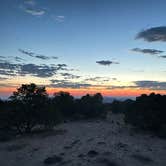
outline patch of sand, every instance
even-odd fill
[[[92,121],[87,121],[71,122],[62,124],[56,127],[55,131],[66,131],[59,134],[48,134],[47,136],[23,137],[7,142],[0,143],[0,166],[44,166],[44,160],[53,156],[58,156],[62,157],[62,161],[52,165],[81,166],[143,166],[147,165],[154,166],[166,166],[166,160],[165,156],[166,152],[166,140],[161,139],[150,135],[137,134],[137,133],[130,135],[129,128],[122,124],[115,118],[113,118],[117,120],[110,120],[102,121],[98,120]]]

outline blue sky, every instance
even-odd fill
[[[166,41],[161,39],[153,41],[147,41],[147,36],[139,36],[137,40],[136,37],[139,33],[147,30],[148,32],[153,28],[163,27],[159,29],[161,33],[157,29],[153,29],[158,36],[160,35],[164,38],[166,35],[166,2],[163,0],[142,0],[138,1],[134,0],[43,0],[6,0],[1,2],[0,11],[1,24],[0,37],[0,54],[1,58],[0,71],[0,78],[1,92],[4,87],[11,86],[18,86],[22,83],[27,83],[34,82],[56,88],[71,88],[76,89],[98,87],[105,89],[110,89],[119,88],[123,90],[125,88],[131,88],[131,85],[135,89],[162,90],[162,94],[166,92],[166,68],[165,47]],[[47,75],[41,72],[46,72],[45,68],[51,68],[52,64],[56,65],[61,64],[66,64],[65,69],[51,69],[52,73]],[[13,75],[9,74],[11,68],[7,68],[7,63],[15,65],[14,69],[15,71]],[[78,77],[67,78],[61,75],[61,73],[67,73]],[[92,82],[85,80],[96,77],[103,77],[99,79]],[[164,52],[154,54],[152,50],[159,50]],[[139,48],[139,51],[131,51],[135,48]],[[39,55],[47,57],[47,59],[40,58]],[[32,71],[32,65],[28,64],[32,64],[36,73]],[[44,65],[44,70],[39,69]],[[103,61],[105,63],[95,63]],[[139,80],[142,84],[137,84]],[[148,49],[147,52],[143,49]],[[107,79],[109,81],[102,81]]]

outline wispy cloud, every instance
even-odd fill
[[[47,60],[51,58],[48,57],[43,55],[36,55],[35,57],[43,60]]]
[[[3,62],[1,63],[0,64],[0,69],[9,70],[14,70],[19,67],[19,64],[13,64],[9,62]]]
[[[52,20],[53,21],[60,23],[64,22],[65,18],[65,16],[63,15],[56,15],[52,13],[47,12],[47,11],[46,7],[40,7],[39,4],[40,3],[38,0],[38,2],[34,0],[24,0],[22,4],[19,7],[20,9],[26,13],[27,13],[33,16],[42,16],[46,14],[47,13],[48,18]]]
[[[70,88],[74,89],[83,88],[87,88],[93,85],[79,82],[74,82],[66,80],[59,80],[55,79],[54,81],[54,79],[49,81],[51,81],[50,87],[63,88]]]
[[[166,55],[162,55],[160,56],[158,57],[160,58],[166,58]]]
[[[23,11],[34,16],[41,16],[45,14],[47,12],[45,10],[38,7],[36,3],[36,1],[32,0],[25,0],[24,2],[20,7]]]
[[[24,3],[25,4],[33,6],[37,5],[35,4],[37,3],[33,0],[25,0]]]
[[[118,89],[128,89],[137,88],[137,86],[131,86],[133,85],[129,86],[124,86],[112,85],[113,86],[109,86],[105,89],[111,89],[109,90]]]
[[[35,16],[40,16],[45,14],[45,10],[41,9],[39,9],[27,8],[29,7],[25,8],[25,12]]]
[[[17,56],[13,58],[15,59],[15,61],[19,62],[24,61],[24,59]]]
[[[77,79],[81,77],[82,76],[75,75],[68,73],[61,73],[61,76],[63,76],[65,80],[66,79]]]
[[[20,70],[18,70],[18,73],[23,76],[28,74],[29,75],[30,75],[42,78],[51,77],[55,75],[58,71],[69,70],[66,67],[68,66],[65,64],[58,64],[53,66],[45,65],[28,64],[22,64],[24,65],[20,65]]]
[[[0,82],[2,80],[6,80],[8,78],[4,77],[0,77]]]
[[[95,62],[101,65],[108,66],[112,64],[119,64],[119,62],[116,62],[108,60],[100,60],[102,61],[97,61]]]
[[[154,81],[144,80],[140,80],[142,81],[137,81],[133,82],[135,83],[137,87],[141,88],[145,89],[144,88],[152,90],[166,90],[166,82]]]
[[[58,59],[58,57],[54,56],[50,57],[53,59]]]
[[[130,50],[132,51],[145,54],[155,55],[163,53],[164,51],[153,49],[142,49],[138,48],[134,48]]]
[[[31,57],[32,57],[44,60],[54,59],[58,59],[58,57],[53,56],[49,57],[51,56],[40,55],[42,54],[37,54],[33,52],[24,50],[22,49],[18,49],[18,51],[22,53]]]
[[[11,70],[8,70],[0,69],[0,75],[3,76],[8,76],[6,77],[11,76],[17,76],[17,72],[16,74],[15,71]]]
[[[166,40],[166,26],[162,26],[158,27],[154,27],[144,30],[140,32],[136,35],[136,39],[142,39],[148,42],[162,41],[165,42]]]
[[[24,64],[26,65],[21,65],[20,67],[20,71],[19,69],[18,73],[23,76],[28,74],[34,76],[43,78],[48,77],[50,77],[54,75],[55,73],[56,75],[56,71],[57,71],[55,67],[51,67],[46,65],[42,65],[28,64]]]
[[[142,80],[138,81],[134,81],[131,83],[135,85],[129,85],[119,86],[113,85],[106,88],[108,89],[141,89],[156,90],[166,90],[166,82],[155,81],[145,80]]]
[[[65,18],[65,16],[61,15],[53,15],[51,16],[54,21],[59,22],[64,22]]]
[[[0,76],[16,76],[17,75],[16,70],[19,66],[18,64],[13,64],[9,62],[1,62],[0,65]]]
[[[135,69],[137,70],[132,70],[130,71],[140,73],[145,72],[145,70],[141,69]]]
[[[34,53],[29,51],[26,51],[22,49],[18,49],[18,51],[29,56],[34,57]]]
[[[4,62],[8,63],[10,61],[14,61],[12,60],[19,62],[24,61],[24,59],[20,57],[16,56],[15,57],[11,56],[5,56],[7,57],[3,56],[0,56],[1,60],[0,58],[1,63]]]
[[[65,64],[48,65],[44,65],[28,64],[16,64],[8,62],[3,62],[1,63],[0,64],[0,76],[24,76],[29,75],[37,77],[44,78],[53,76],[59,71],[68,71],[67,65]]]
[[[84,79],[84,81],[88,81],[97,82],[101,82],[99,83],[103,82],[107,82],[114,79],[106,77],[102,77],[96,76],[98,77],[91,77]]]

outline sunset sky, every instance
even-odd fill
[[[137,96],[143,93],[149,93],[153,92],[157,93],[166,94],[166,0],[68,0],[2,0],[0,7],[0,17],[1,21],[0,34],[0,98],[8,96],[18,87],[22,84],[35,83],[38,85],[46,86],[49,94],[60,90],[67,91],[76,96],[80,96],[89,93],[101,92],[105,96]]]

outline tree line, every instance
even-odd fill
[[[122,113],[126,116],[123,117],[126,119],[124,119],[126,123],[131,125],[135,128],[147,131],[149,131],[155,134],[156,135],[163,137],[166,137],[166,95],[162,95],[153,93],[149,94],[151,95],[143,94],[140,96],[136,97],[136,100],[132,100],[128,99],[124,101],[114,101],[111,105],[111,111],[114,113]]]
[[[98,118],[102,118],[106,116],[105,106],[103,103],[103,96],[99,93],[92,95],[87,94],[79,99],[75,99],[70,93],[61,91],[56,93],[54,93],[53,97],[49,97],[45,87],[40,87],[33,83],[30,84],[24,84],[15,91],[9,98],[9,100],[5,101],[0,100],[0,129],[3,130],[12,129],[16,130],[19,134],[26,133],[30,133],[34,128],[38,126],[46,128],[51,128],[60,122],[68,119],[73,120],[77,119]]]
[[[125,122],[137,128],[150,131],[158,135],[166,137],[166,95],[163,95],[152,93],[149,95],[143,94],[134,100],[128,99],[124,101],[118,101],[116,100],[111,103],[103,103],[103,96],[99,93],[92,95],[87,94],[76,100],[70,93],[61,91],[56,93],[50,98],[45,87],[40,87],[33,83],[30,84],[24,84],[15,91],[6,101],[0,100],[0,131],[14,131],[21,134],[26,133],[31,133],[32,130],[39,127],[48,129],[53,128],[56,124],[70,120],[74,120],[100,118],[107,118],[107,112],[110,111],[116,114],[121,113],[125,115],[124,118]]]

